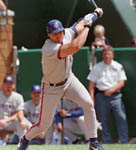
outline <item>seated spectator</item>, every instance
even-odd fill
[[[41,86],[39,85],[33,85],[31,89],[30,96],[31,96],[31,100],[27,100],[29,101],[25,102],[24,109],[24,113],[29,122],[30,122],[31,126],[35,124],[39,121],[40,116],[40,112],[41,106],[40,102]],[[46,132],[42,132],[41,134],[30,141],[30,144],[50,144],[52,143],[54,128],[54,126],[51,126],[46,133],[46,136],[45,133]],[[15,136],[13,142],[14,144],[18,143],[18,137]]]
[[[64,137],[68,137],[71,141],[74,145],[75,144],[79,142],[80,142],[77,135],[81,135],[84,136],[84,143],[88,142],[89,140],[88,134],[84,123],[84,114],[82,108],[78,106],[78,105],[71,101],[64,98],[63,99],[63,108],[60,107],[61,103],[59,103],[58,109],[56,114],[55,117],[55,121],[57,128],[58,131],[61,135],[62,133],[62,129],[64,132]],[[62,125],[62,120],[63,122],[64,128]]]
[[[0,138],[4,140],[7,134],[13,134],[15,131],[19,138],[19,139],[24,135],[26,131],[30,126],[30,125],[26,119],[25,118],[23,112],[24,107],[24,103],[23,96],[20,94],[14,91],[13,91],[15,87],[14,80],[11,76],[6,76],[3,81],[2,89],[0,92]]]
[[[41,89],[40,85],[33,85],[31,89],[31,91],[30,95],[32,99],[26,102],[25,101],[24,109],[24,113],[28,120],[30,121],[31,125],[36,124],[38,121],[40,117],[40,108],[41,106],[40,101],[40,97]],[[36,137],[32,140],[31,140],[30,144],[44,144],[45,142],[45,133],[43,132],[37,137]]]
[[[89,74],[88,76],[89,84],[89,92],[96,106],[96,111],[98,119],[102,124],[102,129],[103,127],[102,134],[102,139],[105,144],[109,144],[113,142],[110,134],[109,123],[110,117],[110,113],[112,112],[115,118],[119,139],[122,144],[124,144],[128,143],[128,129],[126,116],[125,109],[124,105],[122,101],[122,95],[120,91],[124,86],[127,79],[123,66],[116,61],[112,60],[114,59],[114,55],[113,48],[110,46],[107,47],[102,50],[103,57],[103,61],[100,62],[94,66],[92,70]]]

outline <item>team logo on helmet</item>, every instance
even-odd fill
[[[57,21],[54,25],[55,30],[56,29],[59,28],[59,25]]]

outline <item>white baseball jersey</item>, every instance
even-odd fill
[[[42,68],[44,76],[44,79],[48,81],[49,82],[53,83],[57,83],[63,81],[70,76],[71,70],[71,68],[73,61],[72,55],[70,55],[63,59],[60,59],[59,56],[60,49],[62,45],[62,44],[53,42],[49,39],[47,39],[42,49]],[[73,37],[74,37],[74,33],[73,33],[72,29],[66,29],[65,32],[64,41],[63,39],[63,44],[66,44],[72,41]]]
[[[24,103],[23,96],[20,94],[14,91],[13,90],[10,96],[4,96],[6,95],[2,92],[4,91],[0,91],[0,119],[5,119],[11,116],[17,112],[19,111],[23,111],[24,109]],[[31,124],[25,119],[27,127],[26,129],[22,129],[20,125],[20,121],[18,119],[14,119],[16,120],[9,122],[4,125],[5,126],[0,128],[3,129],[5,129],[11,131],[16,131],[16,133],[19,137],[19,139],[25,134],[27,129],[31,127]]]
[[[16,112],[24,109],[24,101],[22,95],[16,92],[12,91],[11,95],[9,96],[4,96],[6,95],[2,92],[4,91],[0,91],[0,119],[8,118],[9,117],[16,113]]]
[[[120,81],[125,80],[127,80],[127,78],[124,70],[121,64],[116,61],[112,60],[112,63],[110,65],[106,65],[104,62],[104,61],[99,62],[99,63],[94,66],[92,71],[89,74],[87,78],[87,79],[96,83],[96,86],[99,90],[104,91],[113,87]]]
[[[24,108],[24,112],[27,117],[28,120],[33,124],[37,123],[39,121],[40,111],[40,106],[41,108],[40,104],[36,105],[33,103],[33,100],[29,100],[29,101],[25,103]]]

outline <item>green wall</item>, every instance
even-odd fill
[[[20,61],[19,72],[17,76],[17,91],[23,94],[25,100],[28,100],[29,99],[30,89],[31,91],[31,86],[34,84],[41,84],[42,73],[41,66],[41,50],[34,50],[24,51],[20,50],[22,51],[18,51],[18,57]]]
[[[115,59],[123,65],[127,75],[128,81],[127,79],[126,86],[122,89],[123,95],[123,101],[125,104],[128,121],[129,129],[129,136],[131,137],[135,137],[136,135],[136,121],[135,117],[136,113],[136,73],[135,69],[136,65],[136,48],[114,48],[115,50]],[[30,87],[31,89],[32,84],[40,84],[42,76],[41,65],[41,50],[39,49],[34,49],[36,50],[31,50],[25,51],[19,50],[18,52],[18,56],[20,60],[20,69],[17,80],[17,90],[21,93],[23,94],[25,100],[29,100]],[[74,55],[73,71],[75,74],[85,86],[87,89],[88,83],[88,82],[86,78],[89,72],[89,48],[87,47],[83,47],[79,52]],[[117,137],[117,132],[116,132],[114,120],[112,118],[112,122],[111,127],[113,137]],[[101,54],[101,49],[97,50],[97,56],[99,62],[102,59]]]

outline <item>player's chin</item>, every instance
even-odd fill
[[[57,41],[56,39],[57,43],[62,43],[64,41],[61,39],[57,39]]]

